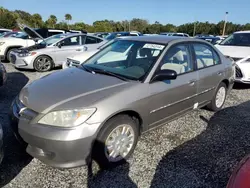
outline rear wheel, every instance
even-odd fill
[[[139,129],[137,123],[130,116],[126,115],[120,115],[111,119],[106,123],[98,136],[93,148],[92,155],[93,158],[98,164],[102,169],[113,167],[125,163],[127,159],[131,156],[136,146],[138,139],[139,133]]]
[[[210,104],[207,106],[210,110],[214,111],[218,111],[218,110],[222,109],[223,106],[226,98],[227,92],[227,88],[225,83],[223,82],[222,82],[217,89],[215,94]]]
[[[54,64],[52,59],[51,58],[47,56],[42,55],[38,57],[37,57],[34,62],[34,69],[39,72],[45,72],[50,71],[53,67]]]

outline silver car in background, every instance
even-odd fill
[[[25,48],[21,48],[11,52],[10,57],[10,62],[17,68],[22,69],[20,68],[29,69],[34,69],[39,72],[45,72],[50,70],[58,66],[62,66],[66,59],[69,55],[75,55],[86,52],[90,48],[94,49],[107,42],[106,40],[101,38],[87,35],[83,33],[68,33],[66,34],[60,34],[50,37],[35,45]]]
[[[60,168],[68,168],[80,166],[88,163],[91,158],[98,162],[101,168],[105,168],[120,164],[130,157],[136,146],[139,137],[142,133],[159,126],[165,125],[176,118],[182,116],[186,113],[205,106],[214,111],[220,110],[223,106],[226,96],[232,88],[234,80],[234,70],[231,61],[223,56],[219,51],[206,41],[195,39],[179,37],[153,36],[131,37],[115,41],[98,52],[77,68],[71,68],[56,72],[35,81],[24,87],[17,98],[13,101],[11,115],[13,130],[19,130],[15,133],[20,135],[24,141],[28,143],[27,152],[34,157],[49,165]]]

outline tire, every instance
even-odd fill
[[[38,72],[45,72],[49,71],[54,67],[54,63],[52,59],[49,57],[45,55],[40,55],[42,56],[38,56],[34,61],[34,65],[33,63],[34,69]]]
[[[131,117],[127,115],[119,115],[112,118],[106,122],[104,126],[101,130],[94,144],[92,152],[92,159],[97,162],[97,163],[101,169],[105,169],[115,167],[122,164],[126,162],[126,161],[132,154],[136,146],[138,140],[139,134],[139,127],[135,120]],[[112,148],[116,148],[117,149],[121,146],[122,148],[122,144],[124,147],[126,144],[127,151],[125,151],[124,156],[120,156],[119,153],[117,157],[112,157],[108,156],[112,153]],[[119,136],[115,135],[114,137],[114,131],[119,131],[123,130],[123,126],[124,127],[128,128],[124,130],[128,130],[129,127],[130,132],[127,134],[120,134]],[[130,137],[131,138],[130,143],[131,144],[128,144],[129,138]],[[110,139],[109,143],[113,143],[108,145],[108,138]],[[114,141],[112,142],[111,139],[113,137]],[[108,147],[108,146],[111,148],[109,152]],[[116,142],[115,146],[114,145]],[[112,147],[110,146],[113,145]]]
[[[8,50],[6,54],[6,59],[4,60],[8,60],[6,61],[10,62],[10,52],[15,50],[19,48],[12,48]]]
[[[208,109],[215,112],[221,110],[224,104],[227,94],[227,87],[225,83],[223,82],[221,82],[218,87],[214,96],[211,102],[207,106]],[[218,99],[218,95],[220,95],[219,92],[222,92],[220,98],[221,96],[221,101],[216,102],[216,99]]]

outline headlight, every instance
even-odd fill
[[[244,60],[240,63],[250,63],[250,57],[249,59]]]
[[[0,42],[0,46],[6,43],[4,42]]]
[[[96,108],[90,108],[88,109],[72,110],[58,111],[54,111],[47,114],[41,118],[38,122],[38,123],[43,124],[54,126],[63,127],[70,127],[77,126],[83,123],[93,115],[96,110]]]
[[[20,57],[23,57],[32,56],[36,54],[38,52],[29,52],[25,53],[20,53],[16,54]]]

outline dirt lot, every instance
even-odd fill
[[[0,186],[18,188],[63,187],[67,188],[80,187],[159,187],[180,187],[184,188],[207,187],[217,188],[225,187],[231,172],[239,160],[250,152],[250,86],[244,85],[236,85],[234,89],[228,97],[224,109],[216,114],[203,109],[192,112],[181,118],[163,127],[147,133],[141,137],[134,154],[127,164],[108,171],[98,171],[95,166],[93,170],[94,176],[88,179],[88,169],[84,167],[62,171],[45,165],[27,155],[16,141],[10,129],[8,117],[8,113],[11,102],[25,84],[44,75],[44,74],[28,71],[18,71],[9,64],[5,63],[6,68],[9,74],[7,85],[0,89],[0,122],[3,126],[4,130],[4,143],[5,157],[0,167]]]

